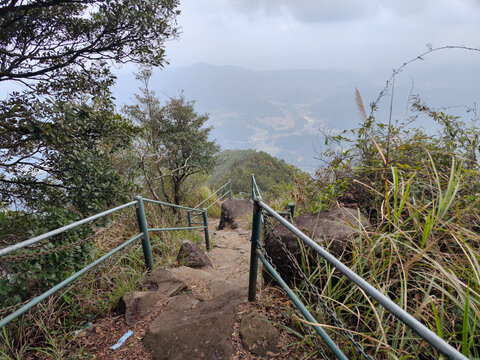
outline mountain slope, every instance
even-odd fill
[[[262,151],[258,152],[253,150],[224,150],[217,155],[217,164],[208,182],[213,188],[217,188],[231,179],[232,183],[232,191],[236,194],[243,192],[251,193],[251,174],[254,174],[257,183],[264,197],[279,195],[283,191],[281,187],[283,183],[289,184],[293,182],[294,177],[300,170],[294,166],[272,156]]]

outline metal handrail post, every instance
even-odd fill
[[[255,301],[256,295],[256,287],[258,268],[258,257],[256,252],[258,243],[260,239],[261,227],[261,213],[259,203],[262,199],[259,197],[254,198],[253,215],[252,227],[251,246],[249,280],[249,288],[248,299],[250,302]]]
[[[254,200],[256,195],[255,192],[255,183],[254,174],[252,174],[251,177],[251,185],[252,189],[251,194],[251,199]]]
[[[232,191],[231,182],[231,178],[229,181],[229,200],[232,200]]]
[[[154,268],[150,242],[147,224],[145,213],[143,200],[141,196],[135,196],[134,198],[137,202],[136,213],[139,229],[143,234],[142,241],[142,245],[146,267],[147,267],[149,271],[152,271]]]
[[[211,250],[210,249],[210,242],[208,224],[207,209],[203,209],[203,214],[202,212],[203,218],[204,228],[206,247],[207,251]]]
[[[192,221],[191,212],[189,209],[187,212],[188,224],[189,227],[193,226],[192,225]]]
[[[290,214],[290,218],[292,223],[293,223],[294,214],[295,210],[295,204],[293,203],[288,203],[288,210]]]

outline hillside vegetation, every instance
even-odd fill
[[[363,119],[359,128],[326,138],[325,165],[314,178],[282,160],[255,150],[226,150],[217,154],[219,147],[211,138],[211,127],[207,127],[208,114],[198,114],[193,103],[182,95],[162,103],[149,87],[150,66],[164,63],[163,41],[176,36],[177,1],[137,1],[137,8],[127,8],[121,17],[114,16],[105,0],[94,0],[92,8],[70,1],[67,13],[64,6],[33,1],[31,6],[12,6],[3,13],[9,35],[29,23],[32,34],[45,34],[44,40],[59,50],[108,22],[110,30],[102,34],[115,43],[108,49],[87,46],[91,57],[83,56],[73,63],[45,47],[37,62],[24,62],[32,56],[23,54],[10,64],[20,64],[18,70],[0,76],[0,81],[25,79],[28,89],[11,94],[0,102],[0,164],[0,247],[6,247],[126,202],[138,194],[158,201],[145,205],[146,222],[151,229],[183,227],[187,224],[187,212],[158,204],[164,202],[196,206],[229,180],[235,197],[250,197],[252,173],[266,201],[278,208],[293,200],[298,213],[314,213],[340,205],[357,208],[369,218],[371,226],[359,230],[340,260],[468,357],[480,358],[480,187],[478,114],[471,108],[471,124],[412,99],[412,110],[404,122],[384,121],[376,112],[378,101],[372,104],[372,114],[367,117],[359,93],[356,100]],[[99,318],[119,311],[119,298],[126,292],[142,289],[141,278],[146,268],[139,240],[114,255],[94,269],[0,330],[0,359],[92,359],[95,355],[83,347],[78,333]],[[133,237],[139,230],[133,206],[0,257],[0,319]],[[305,250],[302,265],[309,280],[317,286],[320,296],[375,359],[441,358],[440,354],[325,263]],[[110,90],[115,79],[102,59],[114,56],[118,62],[132,61],[145,65],[136,76],[143,84],[134,101],[123,109],[123,115],[116,112]],[[174,266],[180,243],[187,238],[199,244],[204,234],[194,231],[160,232],[150,234],[154,268]],[[323,324],[329,321],[302,281],[295,290]],[[439,125],[440,133],[432,135],[414,126],[418,115],[426,116]],[[291,327],[300,340],[291,346],[313,345],[312,337],[301,330],[303,323]],[[131,41],[123,42],[120,19],[136,26],[125,30],[137,34]],[[56,42],[56,31],[49,31],[53,25],[72,30],[73,38],[62,38]],[[137,21],[143,7],[157,9],[162,15],[152,12],[141,24]],[[357,358],[350,342],[342,344],[350,358]],[[329,322],[335,339],[342,339],[336,323]],[[208,216],[218,215],[220,207],[210,207]],[[29,36],[21,48],[33,49]],[[230,122],[229,128],[233,134],[238,128]],[[391,89],[381,91],[378,100]],[[86,12],[102,9],[100,14]]]
[[[251,191],[251,174],[254,174],[257,183],[264,197],[275,198],[281,194],[285,185],[293,183],[295,175],[302,173],[299,169],[283,160],[274,157],[262,151],[248,150],[225,150],[216,155],[216,165],[210,177],[207,182],[213,188],[217,188],[231,179],[232,183],[232,190],[234,194]]]
[[[358,229],[357,235],[340,260],[467,357],[480,358],[480,256],[479,157],[478,116],[474,112],[470,123],[429,107],[417,98],[412,102],[411,116],[403,123],[386,123],[376,118],[374,110],[367,118],[359,92],[357,100],[363,121],[362,127],[328,138],[328,147],[322,156],[329,160],[327,166],[317,171],[317,180],[299,179],[285,193],[285,197],[295,200],[299,212],[311,212],[340,205],[357,208],[370,219],[371,227]],[[442,358],[439,353],[377,303],[364,294],[322,260],[307,257],[305,270],[311,281],[320,286],[320,293],[337,315],[353,330],[358,333],[357,339],[375,359],[433,359]],[[426,115],[439,124],[441,131],[437,134],[429,134],[410,125],[419,114]],[[296,290],[305,299],[311,298],[308,289],[301,283]],[[311,307],[320,320],[325,317],[313,301]]]

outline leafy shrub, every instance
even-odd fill
[[[210,204],[215,204],[208,208],[207,212],[207,216],[209,217],[216,218],[220,218],[221,212],[221,207],[220,203],[217,202],[218,198],[217,195],[220,196],[227,192],[228,188],[223,189],[223,191],[222,191],[216,195],[213,195],[213,192],[206,186],[202,186],[200,189],[201,200],[199,201],[203,201],[209,198],[209,199],[210,200],[206,201],[205,206],[210,206]],[[226,199],[228,199],[228,195],[227,194]]]
[[[84,242],[77,245],[73,245],[93,234],[92,228],[86,224],[43,241],[33,246],[18,250],[2,258],[1,270],[3,273],[0,279],[0,303],[5,307],[32,298],[61,281],[73,273],[83,268],[92,257],[95,246],[91,241]],[[19,241],[19,236],[26,236],[21,240],[41,234],[79,220],[79,215],[66,209],[51,208],[48,216],[42,215],[30,215],[12,211],[6,212],[0,215],[0,226],[3,245],[10,245]],[[63,251],[52,251],[60,247],[69,247]]]

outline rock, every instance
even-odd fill
[[[170,270],[175,276],[185,281],[194,292],[203,296],[204,298],[209,299],[217,297],[227,296],[224,294],[236,289],[242,288],[244,294],[248,293],[247,287],[248,285],[248,278],[245,280],[231,278],[227,280],[220,271],[208,267],[200,269],[195,269],[182,266]],[[248,277],[248,272],[246,272],[246,273]]]
[[[195,244],[188,240],[182,242],[179,253],[177,257],[178,264],[194,268],[200,268],[208,266],[213,268],[213,266],[210,260],[200,248]]]
[[[238,229],[235,231],[237,231],[239,235],[244,237],[250,239],[251,235],[251,230],[242,230]]]
[[[267,352],[274,353],[278,352],[277,344],[279,339],[280,333],[265,317],[256,311],[253,311],[241,319],[239,331],[243,344],[249,351],[255,355],[264,357],[267,356]]]
[[[223,242],[217,241],[214,245],[214,247],[218,248],[225,249],[227,248],[227,244],[226,244]]]
[[[221,215],[220,222],[218,228],[220,230],[224,229],[227,224],[229,224],[231,229],[235,229],[239,227],[248,228],[248,217],[252,215],[253,208],[253,204],[251,200],[239,199],[232,199],[224,202],[221,207]]]
[[[139,320],[143,318],[151,312],[159,301],[164,301],[171,297],[179,294],[188,289],[187,283],[175,277],[169,272],[166,270],[155,270],[149,274],[143,284],[151,291],[137,291],[124,294],[121,299],[120,307],[124,310],[125,323],[128,325],[133,325]]]
[[[162,269],[156,269],[146,275],[143,281],[143,285],[150,291],[156,291],[165,295],[165,297],[169,297],[174,296],[180,293],[180,290],[184,290],[188,287],[186,283],[182,280],[173,274],[170,270]]]
[[[295,226],[317,243],[328,250],[331,253],[338,258],[343,257],[345,261],[345,253],[348,253],[347,248],[355,235],[359,226],[368,227],[370,222],[362,215],[359,216],[357,209],[347,208],[337,208],[327,212],[322,212],[315,214],[308,214],[299,216],[294,218],[294,222]],[[265,244],[266,249],[282,278],[288,283],[293,283],[295,274],[290,265],[290,262],[282,249],[279,245],[273,234],[269,232],[266,239]],[[276,232],[285,244],[288,250],[300,260],[300,250],[297,238],[288,230],[282,225],[277,223],[275,227]],[[265,280],[270,282],[272,277],[264,274]]]
[[[154,360],[168,359],[172,360],[195,359],[205,359],[209,360],[230,359],[234,352],[232,344],[232,335],[237,306],[246,299],[247,294],[243,291],[234,290],[224,296],[205,301],[193,295],[180,295],[170,301],[165,309],[151,324],[143,340],[144,346],[151,351]]]
[[[158,302],[165,299],[163,295],[159,293],[155,292],[143,291],[134,291],[136,292],[127,293],[122,296],[122,300],[123,304],[122,306],[125,310],[125,322],[128,326],[135,324],[139,320],[146,316],[153,308]]]

